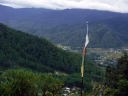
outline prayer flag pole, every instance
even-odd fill
[[[86,37],[85,38],[85,42],[82,53],[82,58],[81,71],[81,81],[82,79],[81,84],[81,96],[83,96],[84,82],[84,64],[86,53],[86,48],[89,42],[88,31],[88,21],[86,22],[87,30]]]

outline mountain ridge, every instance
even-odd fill
[[[9,8],[9,13],[7,9],[5,11],[0,9],[0,22],[4,23],[13,28],[39,36],[44,37],[50,40],[55,43],[73,47],[82,47],[84,39],[83,35],[85,35],[86,31],[86,26],[85,24],[87,19],[89,22],[89,30],[94,32],[90,32],[91,42],[92,42],[89,46],[89,47],[102,48],[116,48],[127,47],[128,45],[128,41],[127,43],[128,38],[127,36],[128,30],[127,26],[128,22],[128,18],[127,20],[128,14],[126,13],[120,13],[104,11],[91,10],[77,9],[56,10],[43,9],[39,8],[23,8],[19,9]],[[109,33],[105,36],[103,37],[99,37],[101,36],[100,34],[107,34],[105,33]],[[110,44],[105,45],[108,39],[110,43]],[[73,45],[76,41],[77,44],[75,46]],[[111,41],[114,41],[111,45]],[[110,41],[109,38],[109,36],[110,37]],[[100,39],[103,38],[103,40]],[[98,42],[95,41],[99,40],[98,41]]]

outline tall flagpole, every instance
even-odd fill
[[[81,96],[83,96],[84,91],[83,93],[84,89],[84,64],[86,53],[86,48],[89,42],[88,33],[88,21],[86,22],[87,30],[85,41],[85,44],[83,48],[82,57],[81,71]]]

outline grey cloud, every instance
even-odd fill
[[[128,0],[0,0],[0,4],[6,5],[9,6],[16,8],[33,7],[38,8],[42,8],[57,9],[65,9],[69,8],[67,9],[75,8],[90,9],[106,10],[110,11],[128,13]]]

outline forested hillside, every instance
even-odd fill
[[[89,26],[89,34],[90,42],[89,47],[92,48],[119,48],[126,47],[127,49],[128,45],[127,28],[125,24],[127,24],[127,21],[120,23],[123,19],[122,17],[121,21],[115,21],[118,19],[114,19],[116,20],[112,22],[101,21],[96,23],[90,23]],[[55,43],[62,44],[67,46],[71,46],[71,47],[76,49],[81,48],[84,42],[86,33],[86,24],[79,24],[75,25],[68,25],[58,26],[52,29],[47,31],[49,33],[45,34],[46,37]],[[122,24],[125,23],[124,25],[119,25]],[[111,23],[115,23],[115,25],[113,24]],[[54,35],[50,35],[54,33]],[[107,23],[102,23],[105,22]]]
[[[0,1],[0,96],[80,96],[83,92],[83,96],[128,96],[128,13],[119,13],[107,11],[103,11],[84,9],[75,9],[55,10],[39,8],[14,8],[6,6],[1,5]],[[89,44],[86,51],[87,52],[86,56],[82,57],[80,53],[82,49],[85,42],[86,28],[86,21],[89,21]],[[81,63],[85,64],[83,70],[80,70],[81,66]],[[83,74],[83,78],[81,78],[81,73],[85,73]]]
[[[23,67],[42,72],[48,72],[59,71],[68,73],[73,72],[78,72],[79,70],[81,56],[79,54],[63,51],[63,50],[58,48],[54,45],[52,44],[48,41],[44,39],[34,36],[18,31],[12,29],[2,24],[0,24],[0,65],[2,69],[5,68],[12,68]]]
[[[6,26],[7,25],[0,24],[0,71],[2,78],[4,78],[6,80],[3,82],[4,81],[0,82],[3,84],[8,82],[14,82],[7,79],[3,77],[7,75],[4,75],[4,73],[11,74],[12,76],[13,77],[9,77],[9,78],[13,78],[13,80],[22,78],[22,77],[23,76],[19,77],[23,71],[20,73],[19,74],[16,72],[20,72],[20,70],[18,69],[32,70],[32,72],[37,72],[46,73],[49,75],[54,77],[60,81],[63,81],[64,84],[62,85],[71,87],[75,86],[80,87],[81,85],[80,71],[81,61],[81,55],[77,53],[68,52],[61,49],[60,49],[48,41],[42,38],[24,33],[20,31],[17,31],[13,29]],[[92,89],[92,85],[91,83],[92,81],[97,82],[101,82],[103,81],[104,73],[104,69],[103,69],[96,65],[90,62],[86,59],[85,68],[85,76],[88,78],[84,78],[86,82],[84,84],[86,87],[85,91],[89,91]],[[25,73],[23,73],[25,77],[23,80],[28,79],[30,79],[26,77],[30,75],[30,77],[33,81],[33,75],[29,74],[29,72],[28,71]],[[17,70],[11,70],[11,72],[17,73],[13,76],[14,75],[6,70],[15,69]],[[16,84],[19,82],[20,84],[20,81],[16,82],[13,83],[17,83]],[[2,85],[1,87],[2,89],[4,85]],[[33,82],[37,83],[36,81]],[[18,86],[22,87],[21,85]],[[13,87],[12,90],[14,90]],[[3,89],[1,90],[6,90],[4,89]],[[4,93],[9,93],[7,92],[6,92]]]
[[[128,14],[126,13],[118,13],[105,11],[78,9],[55,10],[54,10],[38,8],[25,8],[17,9],[5,6],[0,6],[0,22],[4,23],[13,28],[32,34],[37,35],[41,37],[44,37],[55,43],[73,47],[73,48],[77,49],[77,47],[82,47],[85,36],[86,30],[86,24],[85,26],[87,19],[89,22],[89,33],[90,41],[89,47],[94,48],[115,48],[128,47],[128,36],[127,38],[128,32],[128,26],[127,28],[128,22]]]

